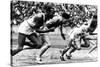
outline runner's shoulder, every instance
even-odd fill
[[[62,17],[59,15],[55,16],[54,15],[53,20],[62,20]]]

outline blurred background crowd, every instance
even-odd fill
[[[26,19],[30,17],[30,16],[35,14],[39,12],[48,12],[45,10],[47,10],[51,12],[51,15],[55,15],[60,14],[64,12],[69,13],[71,17],[71,18],[74,23],[74,25],[76,21],[81,20],[85,21],[85,19],[88,19],[90,15],[95,14],[93,15],[97,15],[97,6],[88,5],[84,5],[72,4],[56,3],[48,2],[41,2],[27,1],[14,1],[12,0],[11,3],[11,14],[10,12],[11,16],[11,24],[15,25],[19,25],[21,23]],[[48,17],[45,18],[48,19]]]

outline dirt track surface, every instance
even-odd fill
[[[61,49],[57,48],[52,48],[48,49],[46,53],[42,56],[42,61],[44,62],[40,64],[52,64],[67,63],[74,63],[79,62],[77,63],[84,62],[92,62],[97,61],[97,55],[96,50],[90,54],[88,54],[88,51],[90,50],[84,50],[76,51],[75,54],[74,52],[72,56],[73,56],[71,60],[66,59],[66,58],[65,56],[66,61],[61,61],[59,57],[61,54],[59,51]],[[24,50],[19,53],[11,58],[13,58],[12,62],[13,60],[13,66],[27,66],[30,65],[28,66],[33,65],[40,65],[36,63],[35,60],[35,56],[38,50],[39,49],[26,49],[28,50]]]

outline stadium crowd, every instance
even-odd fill
[[[97,14],[97,10],[96,7],[88,5],[83,5],[73,4],[75,5],[71,4],[60,4],[56,3],[44,2],[40,2],[26,1],[14,1],[16,2],[11,1],[11,21],[12,23],[10,24],[17,24],[17,25],[24,21],[24,20],[28,18],[32,15],[39,12],[48,12],[44,10],[46,10],[50,11],[51,9],[52,13],[51,11],[51,15],[55,15],[60,14],[64,12],[69,13],[71,17],[72,21],[72,24],[71,21],[69,25],[77,24],[79,20],[81,20],[85,21],[87,17],[88,19],[90,15],[94,13],[96,15]],[[52,16],[50,16],[48,17],[45,18],[47,19],[52,18]]]

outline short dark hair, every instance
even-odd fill
[[[64,13],[62,13],[62,17],[66,18],[64,19],[69,19],[70,18],[70,14]]]
[[[52,8],[52,6],[48,5],[44,5],[43,9],[47,12],[50,12]]]

